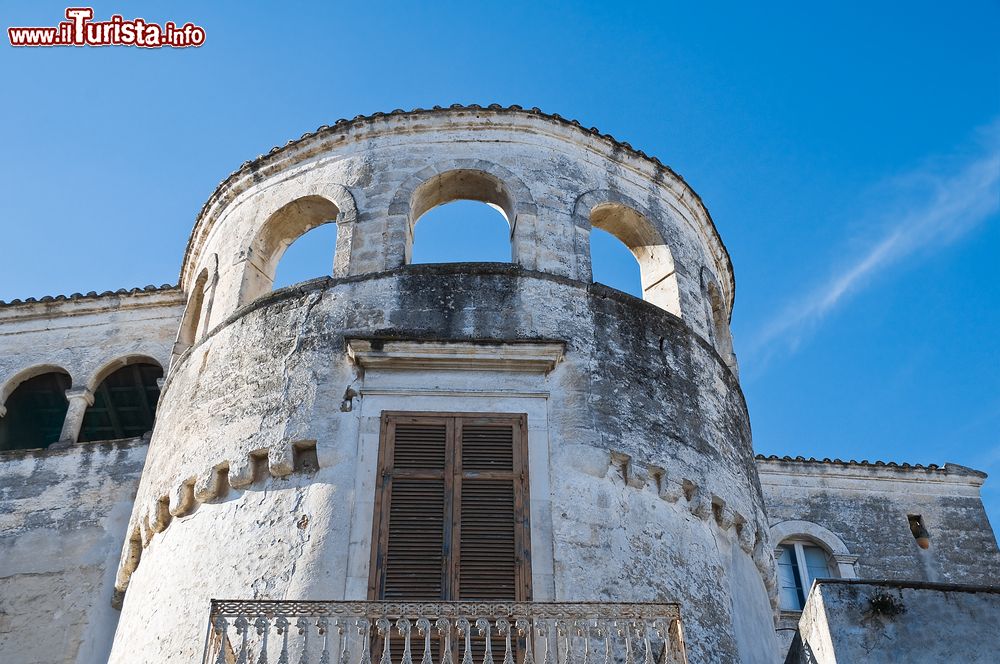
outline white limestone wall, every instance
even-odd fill
[[[757,463],[772,530],[778,539],[790,537],[812,540],[829,552],[840,567],[839,575],[873,579],[892,579],[992,585],[1000,578],[1000,550],[981,501],[980,491],[986,474],[955,464],[928,467],[878,463],[781,459],[759,459]],[[930,537],[927,549],[919,547],[909,527],[908,515],[920,515]]]
[[[7,451],[0,454],[0,661],[11,664],[90,664],[107,661],[119,615],[112,605],[116,569],[146,451],[146,442],[138,439],[109,443],[88,443],[61,450]]]
[[[888,664],[903,661],[914,664],[929,664],[946,661],[962,662],[968,664],[992,664],[1000,651],[1000,588],[991,587],[905,582],[870,583],[829,581],[815,584],[809,596],[800,621],[801,643],[796,643],[788,661],[795,664],[832,664],[854,662]]]

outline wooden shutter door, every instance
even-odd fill
[[[531,601],[527,470],[526,419],[524,415],[479,415],[387,413],[383,415],[369,597],[393,601],[462,600]]]
[[[521,418],[483,418],[467,417],[458,420],[455,427],[458,444],[455,486],[457,516],[454,535],[456,558],[456,593],[454,599],[508,601],[527,600],[522,575],[523,517],[526,472],[523,472]]]
[[[440,600],[448,597],[448,549],[451,527],[451,483],[449,458],[454,454],[451,443],[453,422],[450,418],[426,418],[399,417],[384,419],[379,484],[376,501],[376,513],[381,523],[374,548],[373,577],[375,598],[389,600]]]

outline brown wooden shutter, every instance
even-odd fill
[[[446,543],[451,530],[450,479],[448,472],[452,421],[445,418],[415,420],[411,418],[397,418],[384,422],[379,499],[383,524],[376,549],[375,570],[379,571],[378,597],[388,600],[441,600],[447,595],[447,554]]]
[[[400,600],[530,600],[530,553],[527,496],[526,420],[524,415],[383,414],[379,485],[376,492],[376,513],[370,594],[373,599]]]
[[[460,467],[457,474],[459,515],[456,531],[458,562],[458,590],[456,600],[517,600],[516,534],[514,455],[516,421],[501,422],[469,419],[459,421]]]

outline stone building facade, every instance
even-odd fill
[[[243,165],[217,188],[199,214],[182,261],[180,285],[4,303],[0,310],[0,590],[0,656],[9,662],[246,662],[241,646],[312,662],[307,640],[341,639],[362,662],[382,635],[409,641],[416,604],[388,609],[376,601],[419,601],[420,618],[450,615],[456,644],[473,629],[448,601],[492,602],[484,633],[502,642],[506,618],[528,620],[506,649],[563,659],[589,637],[623,642],[660,661],[782,662],[814,578],[898,579],[991,585],[1000,570],[1000,555],[978,494],[985,475],[965,468],[755,458],[728,325],[736,288],[729,256],[701,199],[674,171],[625,143],[537,109],[454,107],[360,117],[325,127]],[[414,226],[426,211],[460,198],[485,202],[502,211],[510,226],[512,263],[411,265]],[[276,266],[290,243],[325,222],[338,224],[331,275],[272,291]],[[608,231],[629,247],[641,268],[642,300],[592,282],[589,237],[593,227]],[[231,621],[211,600],[253,600]],[[402,622],[363,622],[374,605]],[[354,638],[337,633],[347,622],[322,622],[349,612]]]

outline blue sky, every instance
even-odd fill
[[[599,127],[672,165],[703,196],[732,255],[738,283],[733,329],[759,453],[967,464],[994,474],[983,493],[994,522],[1000,517],[1000,213],[1000,7],[992,2],[930,3],[683,3],[662,1],[648,4],[588,3],[96,2],[94,14],[196,22],[208,31],[205,47],[186,50],[0,48],[2,160],[0,166],[0,299],[175,282],[192,221],[216,184],[245,160],[338,118],[379,111],[459,102],[534,105]],[[502,236],[502,220],[491,211],[460,203],[433,211],[418,227],[418,260],[469,256]],[[2,6],[3,26],[58,23],[66,4],[6,1]],[[630,258],[599,244],[600,280],[630,289]],[[296,245],[289,256],[302,274],[282,273],[286,280],[325,272],[331,257]]]

